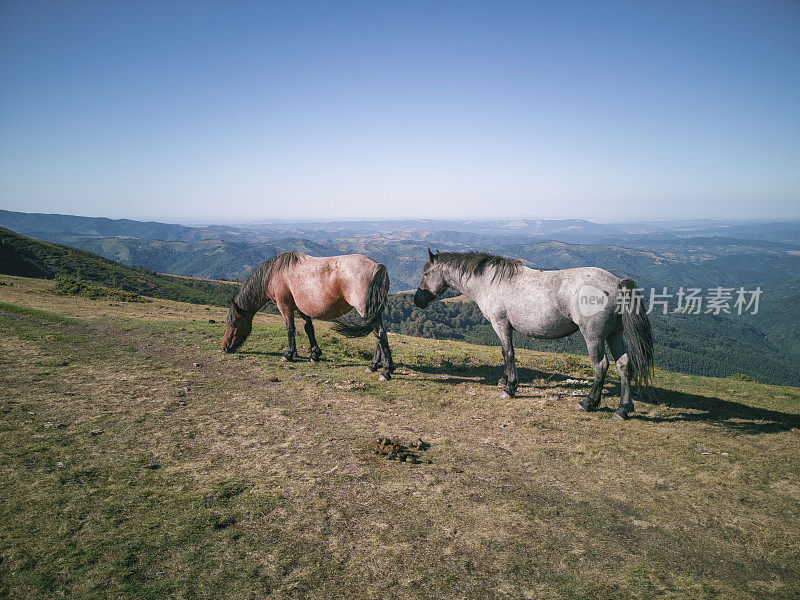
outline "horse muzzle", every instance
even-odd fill
[[[237,342],[237,341],[233,339],[227,342],[223,341],[222,349],[224,353],[233,353],[242,345],[242,341]]]
[[[423,309],[427,307],[436,297],[432,292],[419,288],[418,289],[415,294],[414,298],[414,302],[417,307]]]

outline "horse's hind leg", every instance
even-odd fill
[[[388,343],[388,337],[381,318],[377,323],[373,331],[376,341],[376,354],[372,361],[375,361],[379,351],[382,366],[380,380],[387,380],[391,379],[391,373],[396,369],[392,359],[391,350]],[[374,366],[377,367],[377,361]]]
[[[321,357],[322,353],[318,345],[315,335],[312,319],[302,313],[299,313],[304,320],[304,329],[309,341],[310,349],[310,362],[316,362]]]
[[[373,329],[373,334],[375,342],[374,354],[372,359],[366,370],[369,372],[373,372],[377,371],[379,365],[382,361],[382,349],[380,340],[379,335],[379,327],[376,325]]]
[[[599,406],[601,399],[602,389],[609,364],[605,351],[603,339],[592,335],[587,332],[582,332],[586,341],[588,351],[592,364],[594,372],[594,379],[588,397],[575,407],[581,411],[590,411],[594,410]]]
[[[294,308],[283,305],[279,305],[278,308],[284,318],[288,339],[288,349],[282,357],[282,360],[287,361],[292,361],[297,357],[296,346],[294,314]]]
[[[393,373],[395,370],[395,364],[393,360],[391,349],[388,342],[388,334],[381,321],[380,330],[380,339],[382,347],[383,366],[389,373]]]
[[[614,418],[621,419],[626,419],[630,414],[634,412],[634,405],[631,397],[629,375],[629,360],[626,346],[624,341],[622,329],[621,329],[608,338],[608,342],[612,357],[615,360],[616,368],[620,378],[620,403],[619,407],[614,414]]]

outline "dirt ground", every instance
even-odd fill
[[[495,384],[500,370],[500,349],[390,335],[398,370],[390,383],[365,372],[373,341],[347,340],[318,323],[322,362],[279,362],[286,339],[280,319],[259,314],[252,337],[236,355],[220,353],[224,310],[161,300],[134,304],[54,296],[51,282],[0,276],[0,312],[0,596],[23,598],[789,598],[800,596],[800,389],[658,372],[652,398],[638,401],[636,417],[623,423],[611,419],[619,387],[610,376],[601,412],[580,414],[573,407],[588,389],[590,369],[585,358],[519,350],[517,357],[523,384],[517,399],[503,399]],[[422,460],[401,462],[374,450],[381,436],[409,445],[421,439],[430,446],[416,452]]]

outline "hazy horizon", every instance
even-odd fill
[[[351,217],[343,216],[271,217],[267,216],[231,218],[200,217],[175,215],[169,216],[147,215],[135,216],[125,215],[115,216],[109,212],[91,213],[66,212],[62,210],[29,210],[17,209],[0,206],[0,210],[32,214],[51,214],[91,218],[124,219],[143,222],[157,222],[169,224],[196,225],[216,225],[302,223],[393,221],[480,222],[525,220],[558,221],[578,220],[601,224],[664,223],[702,223],[800,222],[800,215],[750,216],[727,217],[723,216],[663,216],[639,217],[631,216],[626,218],[606,216],[593,217],[582,215],[549,216],[537,215],[512,215],[478,216],[465,215],[439,216],[412,215],[406,216],[375,216]]]
[[[800,218],[800,3],[750,1],[666,2],[635,3],[619,0],[594,4],[567,2],[478,4],[262,4],[198,2],[106,4],[3,3],[0,20],[0,207],[10,210],[156,220],[238,221],[249,220],[572,218],[609,221],[691,218]]]
[[[123,217],[114,217],[104,214],[80,214],[59,212],[21,211],[11,211],[32,215],[55,215],[85,218],[125,219],[141,222],[150,222],[198,227],[219,225],[228,226],[254,227],[261,225],[292,225],[338,223],[391,222],[471,223],[479,223],[525,221],[557,222],[562,221],[581,221],[603,225],[628,225],[641,224],[673,226],[686,225],[698,225],[721,226],[754,223],[796,223],[800,226],[800,218],[794,217],[732,218],[691,217],[683,218],[618,219],[586,218],[578,216],[553,218],[536,216],[522,217],[516,216],[431,218],[427,217],[329,218],[260,218],[225,219],[163,218],[143,216],[139,218]],[[1,207],[0,210],[10,210]]]

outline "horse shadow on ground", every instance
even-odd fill
[[[428,375],[437,376],[434,381],[455,385],[469,382],[490,385],[495,385],[503,372],[503,366],[488,366],[484,365],[478,366],[450,365],[445,360],[441,366],[419,365],[413,367],[414,371]],[[525,367],[517,367],[517,373],[520,383],[545,380],[546,383],[560,383],[576,380],[567,376],[557,373],[551,373]]]
[[[276,363],[287,365],[310,362],[310,355],[298,353],[292,362],[281,360],[286,350],[284,349],[273,351],[247,350],[238,350],[237,353],[244,356],[261,357],[270,357],[274,358]],[[364,366],[365,368],[369,362],[369,358],[358,362],[354,361],[349,361],[343,362],[334,358],[329,358],[324,354],[314,362],[317,364],[322,364],[337,368]]]
[[[706,422],[726,427],[738,433],[748,434],[775,433],[800,428],[800,415],[751,406],[730,400],[688,393],[657,387],[647,388],[641,397],[634,396],[634,401],[669,407],[675,411],[671,414],[652,416],[634,414],[630,418],[653,423],[682,422]],[[414,366],[415,371],[435,376],[445,375],[444,379],[439,376],[432,380],[442,383],[456,385],[469,382],[495,386],[502,372],[502,366],[467,366],[457,365],[452,367]],[[518,366],[518,377],[521,383],[531,385],[535,388],[543,383],[563,383],[575,381],[567,376]],[[618,384],[604,386],[602,405],[597,412],[612,412],[619,401],[620,388]],[[570,389],[588,391],[591,379],[581,378],[579,386]],[[524,391],[520,388],[521,393],[518,398],[525,399]]]
[[[703,421],[721,425],[737,432],[749,434],[774,433],[800,428],[800,415],[751,406],[730,400],[687,393],[661,388],[652,388],[653,398],[644,397],[644,401],[669,407],[676,410],[675,414],[659,416],[640,416],[640,420],[656,423],[669,422],[692,422]]]
[[[297,363],[305,363],[310,362],[310,354],[304,355],[298,352],[297,356],[291,361],[283,361],[281,360],[286,350],[274,351],[242,350],[236,352],[244,356],[261,357],[269,357],[274,358],[276,363],[280,364],[289,365]],[[326,363],[331,361],[324,356],[324,355],[314,362],[319,363]]]
[[[255,356],[274,357],[279,358],[283,356],[284,351],[267,351],[247,350],[237,350],[237,354],[245,356]],[[294,360],[301,360],[300,355]],[[308,357],[305,357],[305,360],[308,360]]]

